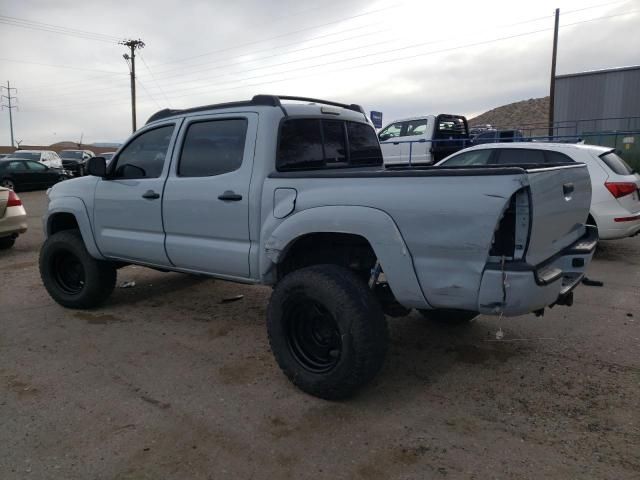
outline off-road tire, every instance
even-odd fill
[[[338,400],[352,396],[375,376],[383,364],[389,341],[386,320],[378,302],[364,282],[348,269],[340,266],[327,264],[311,266],[294,271],[283,278],[274,288],[267,311],[267,330],[272,351],[280,367],[289,380],[306,393],[328,400]],[[332,318],[334,327],[332,338],[340,345],[329,352],[333,364],[322,368],[311,368],[302,354],[294,339],[305,337],[316,341],[317,336],[292,333],[317,323],[318,312],[324,312],[330,324]],[[292,311],[305,313],[296,315]],[[296,304],[303,308],[295,309]]]
[[[452,325],[460,325],[468,323],[479,315],[479,313],[471,311],[450,309],[436,309],[432,310],[420,310],[420,313],[427,319],[438,323]]]
[[[43,245],[40,251],[39,265],[41,277],[45,287],[52,298],[58,303],[68,308],[79,309],[87,309],[97,307],[107,299],[114,289],[117,275],[115,266],[109,262],[94,259],[88,252],[78,230],[64,230],[50,236]]]
[[[11,236],[6,236],[8,237],[4,237],[0,238],[0,250],[3,250],[11,248],[15,243],[15,237]]]

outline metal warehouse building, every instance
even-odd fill
[[[640,66],[625,67],[556,76],[555,89],[554,123],[556,127],[556,135],[576,135],[595,132],[640,130]]]

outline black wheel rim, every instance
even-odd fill
[[[79,293],[83,290],[85,283],[85,273],[83,265],[75,255],[67,251],[60,251],[53,255],[51,262],[53,277],[59,288],[65,293],[71,295],[75,295]]]
[[[339,362],[342,352],[342,338],[335,318],[322,304],[305,295],[296,295],[288,300],[284,306],[284,318],[285,332],[289,349],[296,360],[302,367],[313,373],[325,373],[331,371]]]

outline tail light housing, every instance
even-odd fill
[[[637,190],[638,188],[636,184],[632,182],[605,182],[605,186],[616,199],[631,194]]]
[[[23,205],[21,200],[18,196],[13,190],[9,190],[9,194],[8,199],[6,206],[8,207],[19,206]]]

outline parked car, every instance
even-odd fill
[[[389,166],[404,165],[408,164],[417,165],[421,164],[426,165],[432,164],[461,149],[468,145],[469,135],[467,120],[464,116],[456,115],[442,114],[437,116],[431,115],[394,121],[379,132],[378,137],[380,141],[385,165]]]
[[[592,229],[584,227],[591,199],[591,184],[584,164],[545,168],[384,169],[377,136],[361,107],[305,98],[258,95],[250,101],[158,112],[120,148],[108,168],[101,156],[88,160],[88,176],[63,182],[50,189],[48,209],[43,219],[46,240],[41,249],[40,268],[44,286],[55,301],[68,308],[92,308],[104,302],[115,287],[117,268],[127,263],[251,284],[274,286],[267,312],[267,328],[271,347],[279,365],[292,382],[308,393],[329,399],[348,397],[371,379],[380,368],[389,342],[384,314],[406,315],[413,307],[444,321],[469,321],[479,313],[513,316],[541,310],[552,304],[569,305],[598,242]]]
[[[519,130],[486,130],[488,131],[480,132],[470,137],[470,145],[476,145],[488,143],[515,142],[519,142],[526,141],[526,139],[523,132]]]
[[[14,190],[18,190],[43,188],[47,188],[59,182],[68,178],[64,170],[60,168],[48,167],[40,162],[13,157],[0,160],[0,186]]]
[[[55,151],[41,150],[18,150],[5,158],[31,160],[39,162],[49,167],[56,168],[62,168],[62,160]]]
[[[8,153],[0,153],[0,159],[7,157],[11,154]]]
[[[62,162],[63,168],[75,176],[80,176],[84,175],[86,163],[88,160],[96,155],[90,150],[61,150],[60,155]]]
[[[14,244],[17,237],[26,232],[28,227],[27,222],[27,215],[21,200],[15,192],[11,189],[0,187],[0,250],[11,248]]]
[[[504,143],[482,145],[466,149],[441,161],[437,166],[445,166],[498,165],[502,166],[535,163],[581,162],[587,164],[592,184],[592,200],[587,223],[596,226],[600,238],[609,240],[632,236],[640,233],[640,178],[623,159],[618,156],[613,148],[581,144],[549,143]]]

